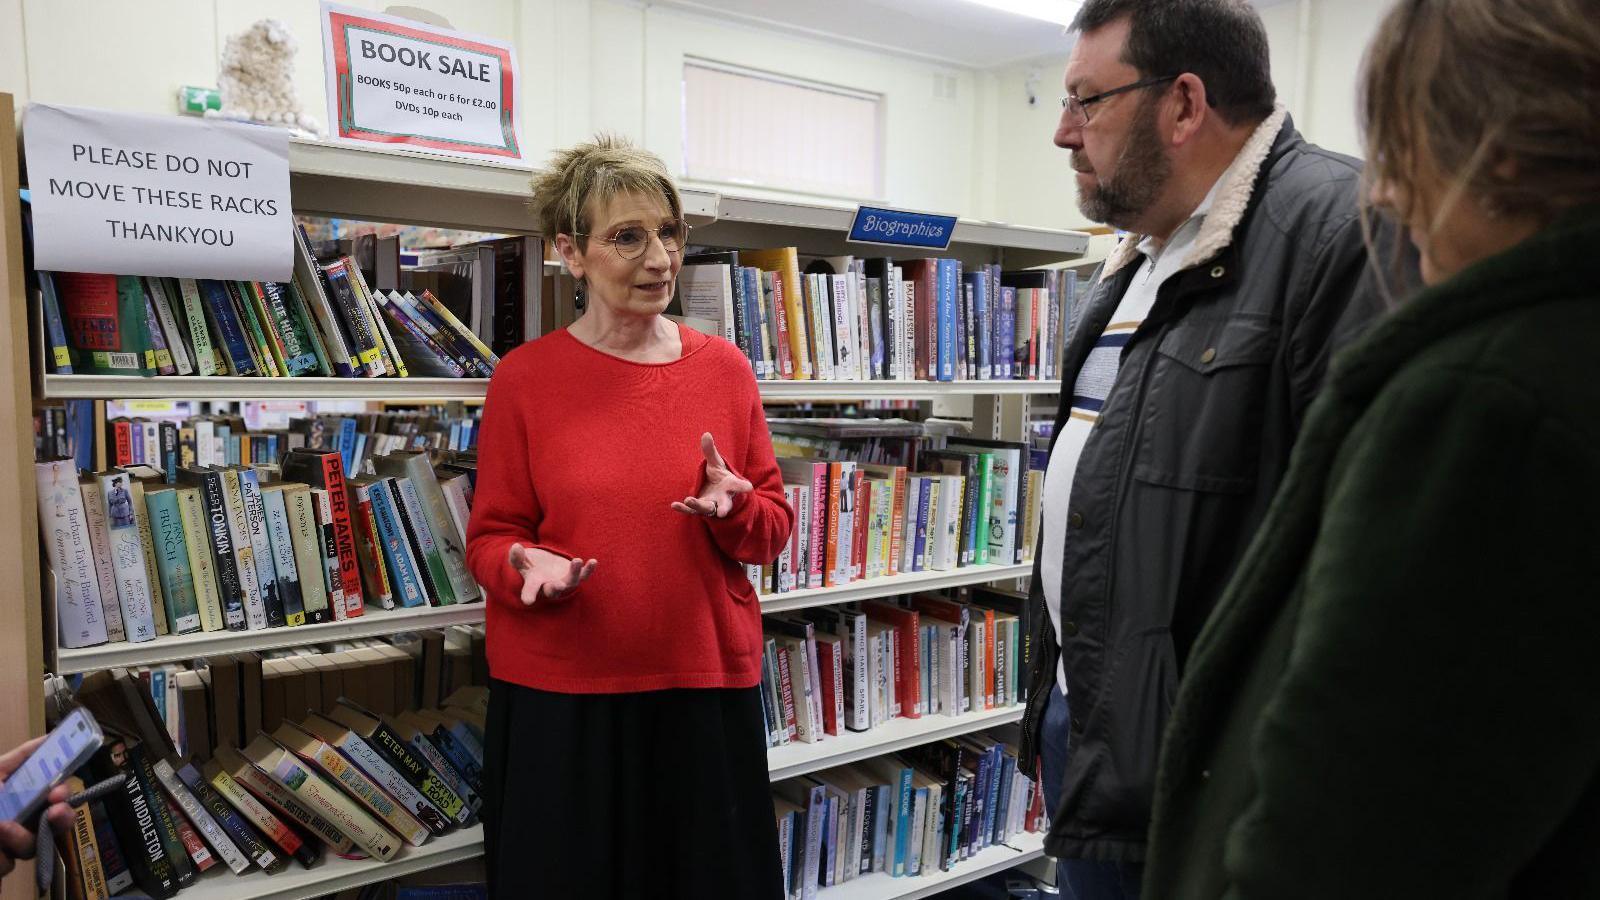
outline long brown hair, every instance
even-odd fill
[[[1419,203],[1428,203],[1421,211],[1434,228],[1463,200],[1480,201],[1489,212],[1515,214],[1546,223],[1570,207],[1600,202],[1600,20],[1594,0],[1401,0],[1385,19],[1366,55],[1360,90],[1361,116],[1366,136],[1368,199],[1375,181],[1390,187],[1403,214]],[[1439,197],[1420,196],[1419,186],[1439,182],[1446,186]]]

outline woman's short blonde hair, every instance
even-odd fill
[[[620,194],[634,194],[661,197],[675,218],[682,218],[682,203],[675,185],[664,163],[655,154],[636,148],[624,137],[601,134],[591,142],[582,143],[556,153],[532,182],[533,197],[530,204],[544,237],[551,240],[558,234],[571,235],[581,249],[586,247],[586,235],[593,225],[591,217],[594,210]]]
[[[1547,223],[1566,208],[1600,201],[1600,20],[1593,0],[1401,0],[1385,19],[1367,53],[1360,90],[1367,159],[1366,178],[1391,188],[1404,212],[1420,201],[1418,186],[1437,179],[1446,189],[1421,212],[1437,225],[1464,198],[1474,199],[1490,212],[1524,215]]]

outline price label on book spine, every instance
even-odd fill
[[[344,140],[413,146],[456,156],[514,161],[522,159],[515,104],[517,73],[514,51],[509,43],[404,19],[324,2],[321,7],[327,95],[333,134]]]
[[[290,202],[287,132],[278,128],[175,116],[155,116],[32,103],[24,118],[24,142],[31,199],[36,267],[40,270],[285,282],[293,276],[293,238]]]
[[[851,242],[947,250],[957,221],[955,216],[860,206],[852,222],[848,237]]]

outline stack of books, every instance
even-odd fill
[[[240,376],[445,377],[489,378],[499,357],[430,292],[373,291],[350,257],[321,261],[313,257],[302,228],[297,230],[295,273],[292,282],[254,282],[61,272],[37,272],[50,369],[55,374]]]
[[[1018,765],[1015,727],[937,742],[894,755],[876,758],[780,782],[773,789],[786,895],[795,900],[810,900],[821,890],[874,872],[909,878],[947,870],[986,848],[1009,841],[1017,834],[1040,832],[1047,826],[1041,789]]]
[[[113,641],[149,641],[161,635],[220,630],[239,631],[325,622],[363,615],[369,604],[387,608],[477,602],[481,593],[466,568],[464,548],[476,469],[459,461],[434,466],[425,452],[399,451],[372,459],[376,475],[345,478],[346,463],[337,450],[291,449],[277,466],[174,466],[171,477],[149,466],[131,465],[80,477],[72,459],[35,464],[40,520],[49,567],[55,578],[60,646],[78,648]]]
[[[137,890],[156,898],[172,897],[207,870],[278,873],[291,866],[316,867],[328,852],[344,858],[390,860],[406,846],[418,847],[457,828],[475,824],[482,802],[483,733],[488,691],[480,686],[459,689],[435,707],[383,713],[344,696],[322,711],[302,709],[240,742],[220,741],[207,761],[179,755],[156,719],[148,694],[131,674],[117,670],[83,686],[78,697],[106,727],[108,740],[86,769],[95,781],[122,774],[126,781],[110,795],[78,809],[72,839],[63,846],[70,897],[100,898]]]
[[[897,261],[884,258],[828,257],[812,259],[803,267],[796,248],[730,251],[688,257],[680,275],[680,305],[685,316],[740,347],[759,379],[790,380],[1055,380],[1077,273],[1064,270],[1002,271],[996,264],[965,270],[959,259],[931,258]]]
[[[868,731],[896,718],[916,719],[926,715],[952,716],[1016,706],[1025,702],[1025,597],[1003,591],[977,590],[966,600],[926,594],[763,617],[765,638],[761,690],[769,747],[818,742],[849,732]]]

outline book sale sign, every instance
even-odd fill
[[[263,281],[288,281],[293,269],[293,224],[290,198],[287,131],[277,128],[175,116],[154,116],[35,103],[28,106],[23,125],[36,268],[40,270]]]
[[[324,2],[321,7],[329,116],[335,136],[343,140],[407,146],[459,157],[517,162],[522,159],[515,105],[517,78],[515,57],[510,44],[418,22]]]

